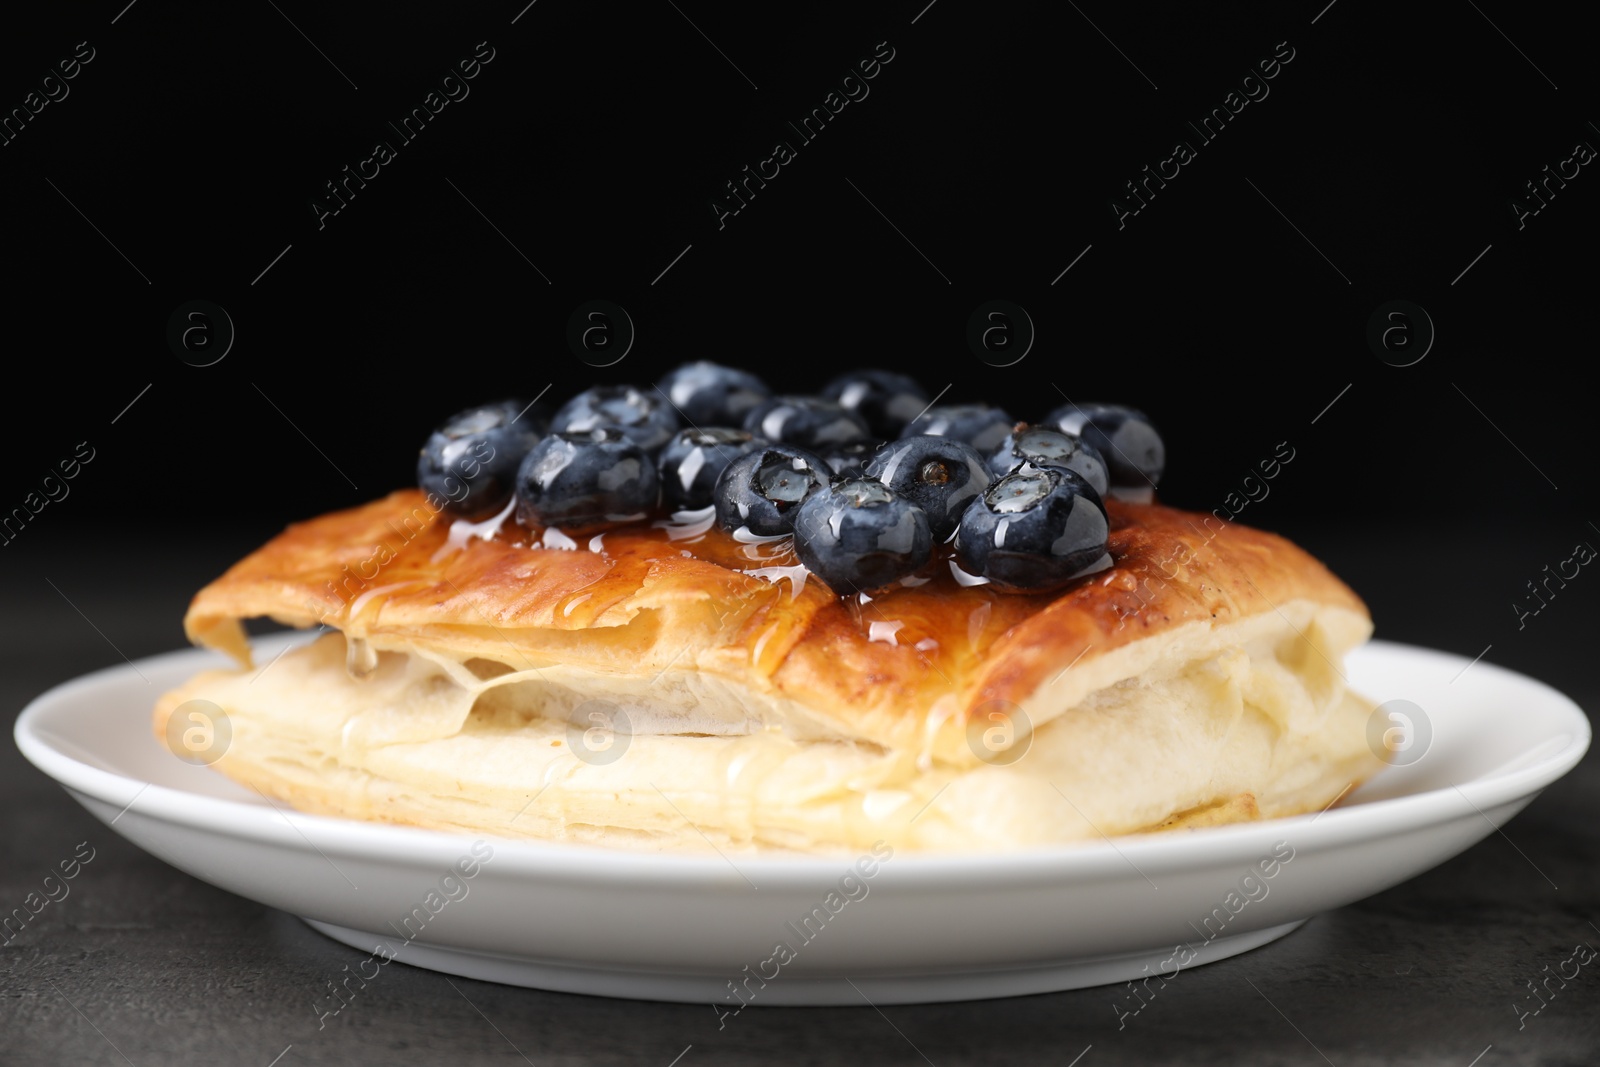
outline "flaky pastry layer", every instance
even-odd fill
[[[1057,595],[1007,595],[943,580],[861,605],[762,557],[767,546],[736,546],[717,530],[673,541],[658,531],[614,531],[564,550],[525,547],[512,538],[472,539],[429,510],[417,491],[401,491],[373,503],[292,526],[196,595],[184,623],[192,640],[250,661],[240,619],[265,615],[294,626],[326,624],[380,652],[424,653],[461,662],[476,658],[518,669],[561,667],[601,681],[676,674],[696,679],[680,692],[658,694],[666,714],[691,714],[726,690],[743,706],[721,714],[781,721],[806,736],[854,739],[897,750],[932,750],[947,761],[970,760],[964,733],[975,708],[998,701],[1022,705],[1036,728],[1096,691],[1146,670],[1167,654],[1152,638],[1191,626],[1222,627],[1302,600],[1325,609],[1326,655],[1335,658],[1370,634],[1370,621],[1360,600],[1313,557],[1276,535],[1169,508],[1109,501],[1112,567]]]
[[[1299,601],[1225,627],[1195,626],[1162,639],[1172,656],[1063,710],[1014,749],[994,752],[995,763],[940,760],[927,751],[889,749],[861,740],[796,736],[779,723],[750,718],[736,728],[718,711],[681,717],[664,715],[647,678],[606,690],[633,732],[612,736],[603,761],[584,737],[591,678],[571,670],[527,670],[487,675],[446,659],[385,653],[365,678],[350,675],[343,636],[332,633],[257,670],[208,672],[161,699],[157,723],[184,701],[204,698],[225,708],[234,738],[219,767],[233,777],[302,810],[445,829],[658,849],[734,848],[807,852],[856,850],[884,838],[899,848],[970,851],[1048,845],[1113,834],[1313,811],[1376,768],[1362,731],[1370,709],[1305,642],[1328,639],[1321,608]],[[691,676],[668,681],[693,688]]]
[[[294,526],[197,594],[185,622],[194,641],[234,653],[244,669],[206,672],[162,698],[154,712],[158,733],[181,702],[205,698],[228,712],[234,738],[218,769],[300,810],[445,829],[639,848],[819,852],[861,849],[882,838],[901,848],[946,851],[1028,847],[1314,811],[1380,767],[1364,741],[1371,704],[1348,689],[1339,663],[1372,629],[1363,604],[1319,563],[1281,537],[1163,507],[1110,502],[1112,567],[1056,595],[1008,595],[943,580],[863,602],[801,580],[769,546],[737,544],[715,530],[616,531],[586,540],[504,531],[448,525],[410,491]],[[252,668],[240,620],[257,615],[335,631],[260,668]],[[587,731],[596,706],[616,733],[598,757]]]

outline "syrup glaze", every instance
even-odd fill
[[[764,537],[722,530],[708,509],[633,522],[596,532],[520,525],[509,507],[490,520],[471,522],[432,512],[415,492],[403,491],[388,497],[387,515],[364,531],[345,530],[346,545],[325,545],[325,562],[296,577],[321,587],[317,616],[324,623],[357,635],[377,626],[387,607],[442,591],[477,603],[486,620],[509,626],[519,621],[521,605],[550,604],[539,625],[562,630],[587,630],[651,582],[688,571],[755,607],[729,614],[760,673],[771,674],[800,633],[824,623],[831,634],[854,633],[859,641],[897,648],[923,663],[935,682],[945,673],[944,690],[1004,632],[1059,598],[1063,593],[1001,593],[984,584],[963,584],[950,575],[951,546],[935,546],[933,562],[902,585],[877,593],[840,596],[800,565],[791,537]],[[507,579],[514,574],[524,596],[506,595]],[[327,516],[290,529],[285,536],[335,517]],[[495,589],[492,606],[480,592]]]
[[[1061,591],[1022,595],[1002,593],[981,584],[965,586],[952,579],[948,564],[955,558],[949,545],[935,546],[933,562],[906,582],[875,594],[839,594],[807,571],[796,555],[793,536],[763,537],[740,530],[730,534],[713,521],[710,508],[607,529],[597,552],[606,570],[573,595],[595,602],[586,622],[592,623],[605,608],[634,593],[666,558],[692,559],[769,583],[773,588],[754,623],[759,633],[775,635],[821,612],[843,612],[866,641],[911,648],[935,670],[944,656],[978,656],[1003,631],[1055,599]],[[488,539],[540,553],[552,542],[551,531],[505,523]],[[761,665],[761,649],[755,649],[752,658]],[[557,532],[557,545],[571,540]],[[589,539],[578,537],[580,548]]]
[[[704,522],[639,522],[601,532],[527,529],[506,518],[466,531],[428,508],[421,493],[407,489],[368,504],[292,526],[198,594],[185,621],[191,640],[247,656],[239,619],[266,614],[295,626],[328,625],[388,649],[419,643],[453,655],[498,660],[518,669],[557,662],[603,672],[656,674],[677,663],[746,684],[771,687],[806,706],[844,711],[864,736],[890,738],[993,699],[1022,701],[1074,662],[1188,622],[1224,622],[1304,597],[1365,612],[1356,596],[1307,554],[1275,535],[1156,505],[1108,501],[1110,567],[1051,593],[1006,593],[958,582],[949,572],[946,548],[917,582],[870,598],[840,597],[814,576],[806,581],[787,540],[740,539]]]

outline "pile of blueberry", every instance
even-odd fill
[[[494,516],[514,500],[517,522],[577,533],[638,521],[663,508],[673,513],[713,508],[719,525],[741,539],[791,537],[800,561],[838,593],[876,592],[903,581],[917,582],[946,543],[953,547],[952,574],[969,585],[986,581],[1005,591],[1054,589],[1103,561],[1109,531],[1103,496],[1148,500],[1164,466],[1164,443],[1146,417],[1135,409],[1109,404],[1067,404],[1031,426],[988,404],[932,405],[925,390],[905,375],[871,369],[834,379],[818,396],[775,396],[759,377],[703,360],[681,366],[651,389],[597,385],[557,408],[508,400],[462,411],[429,436],[418,462],[418,482],[447,512],[475,521]]]

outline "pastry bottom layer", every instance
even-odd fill
[[[1097,690],[1034,730],[1014,707],[968,730],[973,758],[950,762],[852,739],[788,735],[781,723],[755,724],[743,733],[706,733],[708,725],[648,712],[650,688],[675,680],[608,677],[606,692],[632,691],[631,701],[573,701],[586,679],[559,666],[518,672],[503,664],[447,662],[424,654],[380,653],[366,675],[352,675],[344,636],[333,632],[256,670],[205,672],[160,699],[154,715],[158,735],[178,704],[200,698],[224,708],[233,731],[229,749],[214,766],[234,779],[301,811],[454,831],[663,851],[856,852],[881,839],[898,849],[947,852],[1013,849],[1318,811],[1381,767],[1364,739],[1371,703],[1346,688],[1335,664],[1343,649],[1307,648],[1307,631],[1316,634],[1316,612],[1308,608],[1300,626],[1255,616],[1183,646],[1193,655]]]

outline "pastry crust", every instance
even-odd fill
[[[806,817],[788,818],[784,795],[760,795],[757,815],[730,816],[715,787],[704,804],[674,793],[697,829],[735,847],[843,848],[891,823],[910,833],[909,808],[879,826],[863,814],[887,783],[913,800],[950,787],[940,806],[983,805],[986,812],[936,814],[916,823],[917,843],[929,848],[1001,846],[1312,811],[1378,768],[1361,731],[1371,706],[1345,689],[1339,660],[1372,629],[1364,604],[1320,563],[1279,536],[1164,507],[1108,501],[1112,566],[1055,595],[1013,595],[942,579],[863,603],[797,577],[790,557],[693,527],[612,531],[561,550],[517,543],[509,526],[497,535],[434,515],[416,490],[294,525],[198,593],[184,621],[190,639],[250,662],[240,619],[264,615],[301,628],[325,623],[355,647],[351,657],[428,663],[471,699],[413,740],[352,743],[348,721],[317,741],[315,700],[360,682],[311,662],[285,672],[307,689],[305,710],[279,714],[214,672],[162,699],[157,726],[180,700],[203,695],[266,730],[240,729],[220,769],[306,809],[430,825],[617,843],[686,840],[679,818],[586,806],[585,789],[607,780],[620,797],[650,765],[655,780],[724,746],[760,744],[778,782],[807,759],[845,761],[857,779],[832,812],[795,796]],[[627,759],[604,767],[576,767],[561,812],[503,828],[498,806],[539,789],[539,766],[514,766],[451,786],[429,781],[430,769],[488,757],[465,752],[501,727],[498,752],[523,743],[558,749],[576,707],[595,694],[632,709],[636,735]],[[1036,801],[1041,781],[1067,797],[1078,815],[996,829],[996,811]],[[1012,764],[971,740],[1001,708],[1012,745],[1032,751]],[[1172,761],[1201,759],[1211,773],[1175,773]]]

